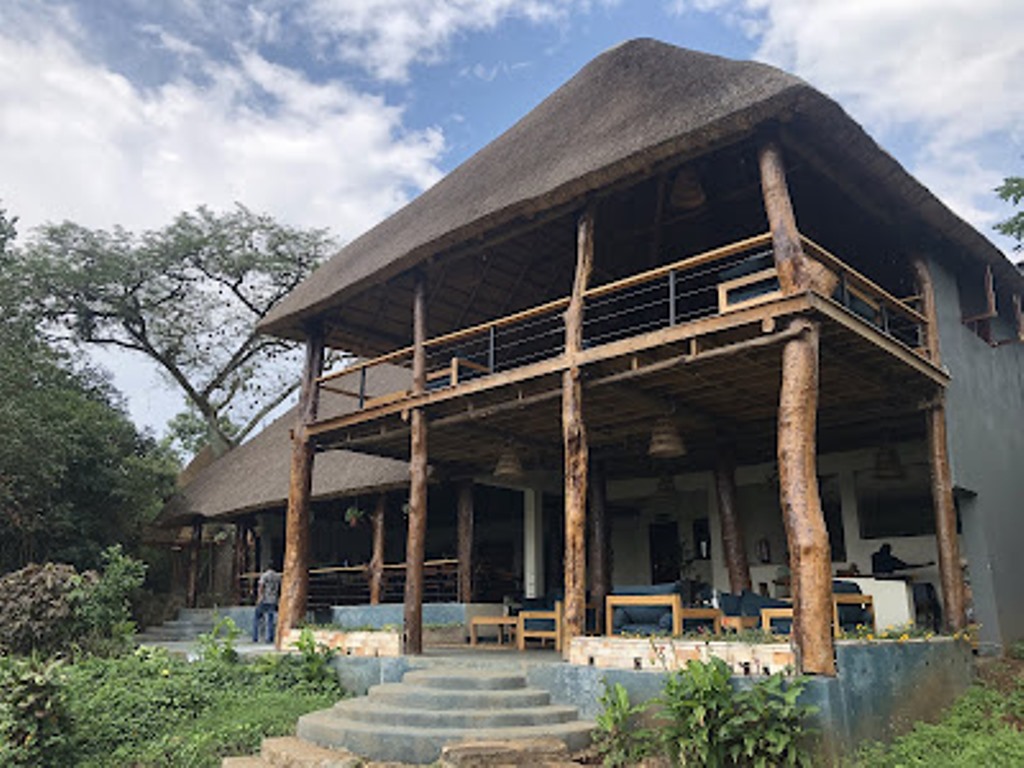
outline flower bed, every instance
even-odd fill
[[[322,645],[335,650],[340,655],[362,657],[396,657],[402,655],[402,642],[401,633],[396,629],[366,630],[312,629],[313,638],[317,645]],[[287,650],[295,650],[301,633],[300,629],[290,629],[285,636],[283,646]]]
[[[639,638],[609,637],[576,637],[570,642],[569,663],[604,668],[644,671],[665,671],[683,668],[690,659],[705,662],[718,657],[727,663],[735,675],[770,674],[792,670],[795,666],[795,655],[788,642],[758,643],[663,637]]]

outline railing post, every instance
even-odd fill
[[[847,274],[844,270],[840,272],[840,280],[841,300],[844,307],[848,309],[850,306],[850,295]]]
[[[882,330],[888,334],[889,332],[889,313],[886,304],[881,301],[879,306],[880,312],[880,318]]]
[[[360,371],[359,393],[358,402],[359,409],[362,410],[365,405],[366,382],[367,370],[364,366]]]
[[[669,325],[673,326],[677,323],[676,312],[676,271],[671,269],[668,276],[669,282]]]
[[[495,368],[495,356],[496,334],[496,327],[492,325],[489,329],[488,342],[488,367],[490,372],[494,374]]]

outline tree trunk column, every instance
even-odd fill
[[[807,289],[809,282],[798,229],[787,184],[781,150],[776,141],[768,141],[759,150],[759,162],[764,205],[772,236],[774,256],[781,291],[785,294]]]
[[[783,349],[781,390],[778,417],[778,460],[781,504],[790,554],[791,587],[794,606],[793,637],[801,673],[835,676],[835,666],[833,653],[831,568],[828,535],[821,507],[816,468],[816,416],[818,396],[818,356],[819,334],[817,325],[806,320],[795,320],[793,324],[804,332],[787,342]]]
[[[297,422],[292,435],[292,450],[288,505],[286,513],[284,561],[277,630],[275,636],[277,647],[281,647],[287,631],[301,622],[305,617],[308,593],[309,549],[309,514],[314,456],[314,447],[308,438],[307,427],[316,420],[318,404],[318,390],[316,379],[322,374],[324,358],[324,339],[321,327],[309,329],[306,345],[306,352],[297,411]]]
[[[474,528],[474,509],[473,486],[472,481],[463,481],[458,488],[457,515],[458,602],[469,603],[473,601],[473,574],[472,551]]]
[[[371,516],[372,538],[372,551],[369,566],[369,582],[370,604],[377,605],[381,602],[383,587],[384,545],[385,545],[384,530],[386,499],[386,495],[382,493],[378,496],[375,508]]]
[[[411,413],[410,486],[406,556],[406,575],[404,601],[405,652],[409,654],[422,654],[422,617],[423,571],[427,515],[427,428],[426,415],[421,408],[414,408]],[[426,364],[425,353],[426,325],[425,281],[422,275],[418,275],[414,289],[413,318],[414,351],[413,356],[413,394],[422,394],[426,388]]]
[[[747,556],[744,536],[736,504],[735,473],[735,462],[731,447],[719,447],[715,475],[715,483],[721,528],[722,546],[730,584],[730,591],[735,594],[752,589],[749,562]]]
[[[956,513],[948,451],[945,394],[942,390],[937,400],[926,413],[926,430],[934,511],[935,515],[938,559],[942,592],[944,621],[948,629],[958,631],[966,626],[965,594],[958,536],[956,529]],[[922,313],[927,320],[924,342],[930,358],[935,365],[941,365],[934,287],[929,268],[923,259],[915,258],[913,262],[918,293],[922,298]]]
[[[590,584],[595,620],[595,633],[602,637],[605,632],[604,622],[605,618],[604,604],[610,589],[610,575],[606,477],[603,463],[595,460],[591,466],[589,485],[590,490],[591,540],[589,562],[591,570]]]
[[[194,609],[197,605],[198,592],[199,563],[202,540],[202,532],[203,524],[201,518],[197,518],[192,522],[188,556],[188,564],[186,594],[186,606]]]
[[[565,354],[569,364],[563,375],[562,414],[564,453],[565,550],[564,557],[564,610],[563,653],[567,655],[571,637],[583,635],[585,630],[586,555],[585,551],[588,451],[585,423],[583,418],[581,375],[577,359],[582,348],[584,297],[593,263],[594,210],[591,204],[579,219],[577,233],[577,260],[573,291],[565,316],[566,339]]]

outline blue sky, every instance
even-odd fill
[[[93,227],[157,228],[178,212],[203,203],[222,209],[237,201],[295,224],[330,228],[341,240],[351,239],[394,210],[507,128],[594,56],[626,38],[646,36],[721,55],[767,61],[803,77],[841,103],[881,144],[961,215],[991,237],[992,224],[1010,213],[991,192],[1004,175],[1024,172],[1024,2],[1009,0],[254,0],[247,2],[189,0],[5,0],[0,6],[0,202],[21,220],[22,232],[45,221],[73,220]],[[158,430],[181,403],[148,367],[101,355],[116,370],[115,383],[126,393],[135,420]]]

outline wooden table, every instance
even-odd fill
[[[756,629],[761,623],[760,617],[756,616],[736,616],[724,615],[721,620],[722,628],[738,632],[746,630]]]
[[[471,619],[470,628],[470,644],[475,647],[478,643],[478,628],[482,626],[485,627],[493,627],[497,629],[497,634],[498,644],[504,644],[505,636],[507,630],[509,633],[510,641],[515,632],[518,621],[517,617],[501,616],[478,616]]]

